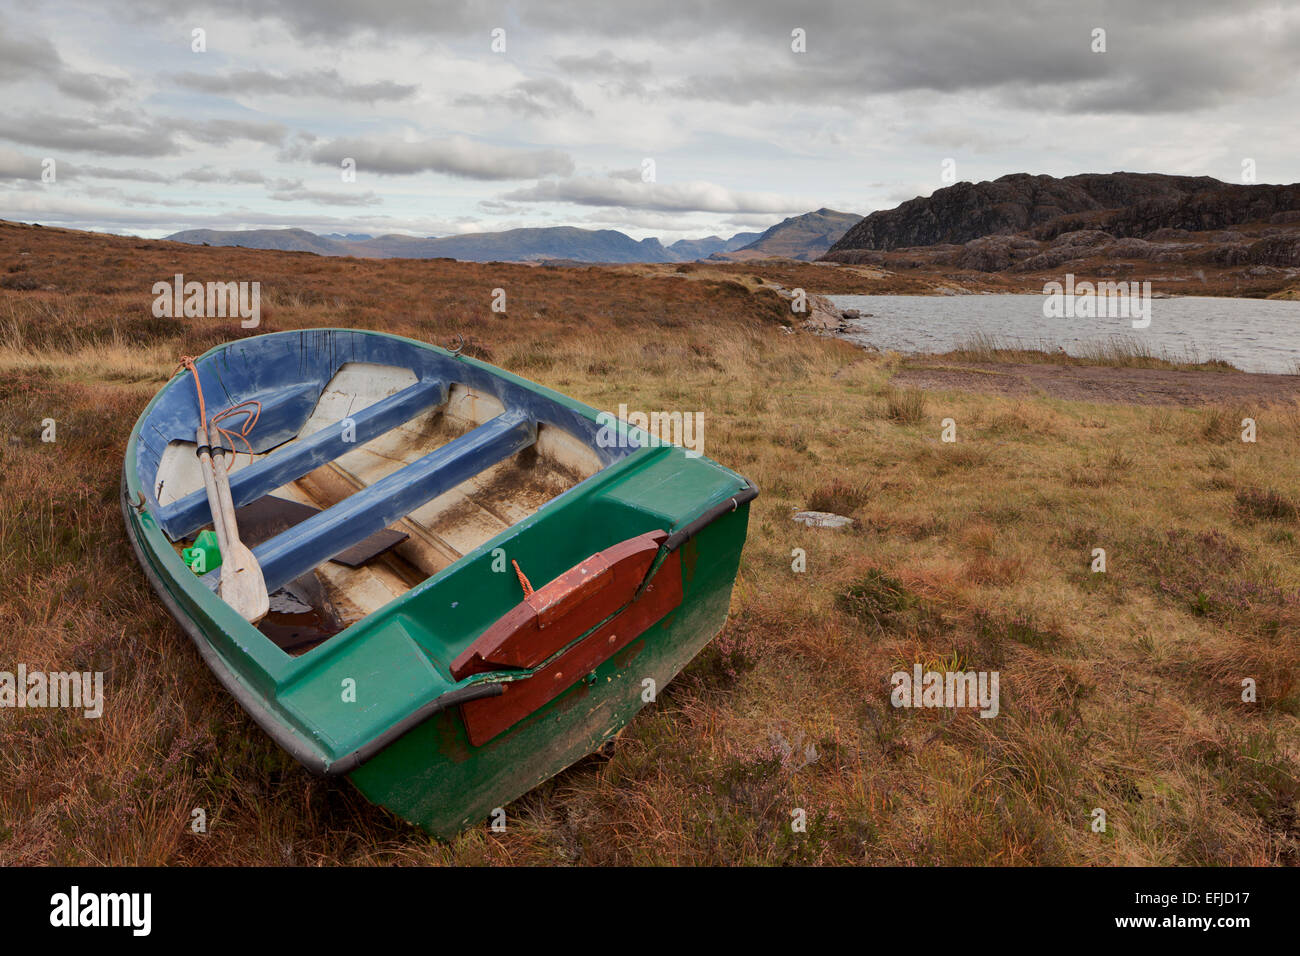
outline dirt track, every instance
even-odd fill
[[[1300,375],[1260,374],[1207,371],[1185,371],[1097,366],[1069,366],[1045,364],[948,363],[940,359],[931,365],[907,367],[894,376],[894,384],[931,389],[950,389],[1011,395],[1046,395],[1064,399],[1135,404],[1188,406],[1225,403],[1300,403]]]

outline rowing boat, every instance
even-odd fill
[[[725,623],[755,489],[745,478],[709,460],[551,390],[457,352],[380,332],[323,329],[274,333],[234,341],[210,350],[162,387],[137,420],[125,453],[121,498],[129,538],[152,586],[223,686],[278,745],[316,774],[347,777],[367,798],[444,839],[481,822],[610,739],[706,645]],[[269,598],[256,624],[225,600],[201,455],[227,461],[228,503]],[[257,408],[235,439],[202,446],[203,395],[208,408]]]

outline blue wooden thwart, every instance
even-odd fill
[[[408,370],[421,382],[438,381],[494,397],[505,408],[526,411],[532,420],[569,433],[589,446],[603,466],[609,466],[641,447],[635,433],[629,432],[630,442],[613,444],[598,440],[606,426],[557,400],[552,393],[470,360],[408,340],[359,330],[305,329],[235,340],[195,361],[208,409],[214,412],[252,399],[262,402],[262,416],[249,438],[256,454],[293,455],[298,443],[278,449],[301,432],[331,379],[350,364],[361,363]],[[159,501],[158,471],[171,443],[193,444],[199,415],[196,391],[190,375],[182,371],[154,398],[138,432],[139,448],[131,466],[147,507],[173,541],[184,539],[179,528],[197,529],[207,520],[206,498],[201,491],[164,507]],[[256,499],[250,491],[231,491],[241,504]],[[252,478],[241,478],[252,466],[231,476],[235,489]],[[354,420],[376,414],[368,410],[353,414]],[[381,431],[398,423],[394,421],[374,424]]]
[[[464,481],[535,443],[537,423],[523,410],[510,410],[256,547],[253,552],[262,569],[270,593],[401,518]],[[217,575],[211,575],[210,586],[216,585]]]
[[[354,425],[354,441],[344,441],[343,421],[330,425],[311,436],[230,475],[230,487],[235,508],[242,507],[284,485],[294,481],[376,437],[409,421],[425,411],[446,401],[447,387],[443,381],[428,380],[418,382],[349,416]],[[187,537],[212,520],[205,489],[200,489],[159,510],[159,524],[173,540]]]

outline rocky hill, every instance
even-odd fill
[[[355,243],[351,245],[385,257],[416,258],[452,258],[467,261],[526,261],[546,259],[564,259],[583,262],[606,262],[619,263],[672,261],[657,239],[638,241],[616,230],[589,230],[570,227],[519,228],[518,229],[433,238],[390,236],[366,243]]]
[[[733,251],[716,253],[709,258],[733,261],[767,258],[817,259],[828,250],[856,223],[862,219],[860,215],[822,208],[813,212],[788,218],[765,231],[752,242]]]
[[[914,198],[893,209],[872,213],[848,231],[831,249],[832,253],[858,249],[886,251],[897,248],[963,242],[993,234],[1023,232],[1065,216],[1129,207],[1145,201],[1177,202],[1194,193],[1226,184],[1208,177],[1187,177],[1119,172],[1111,174],[1086,174],[1058,179],[1047,175],[1012,174],[980,183],[963,182],[935,191],[931,196]]]
[[[1210,178],[1120,173],[1056,177],[1015,174],[976,184],[961,183],[909,201],[892,210],[873,213],[849,230],[823,257],[828,260],[899,267],[933,265],[993,272],[1036,272],[1092,258],[1233,267],[1245,265],[1276,268],[1300,266],[1300,185],[1234,185]]]
[[[667,247],[667,251],[679,261],[690,261],[708,258],[717,253],[730,252],[744,247],[760,238],[761,232],[741,232],[727,239],[717,236],[711,236],[698,240],[685,239],[676,241]]]
[[[232,231],[201,229],[188,230],[170,235],[165,238],[190,244],[223,247],[237,247],[284,251],[304,251],[324,255],[343,255],[358,254],[347,251],[343,240],[318,235],[303,229],[291,228],[287,229],[259,229]]]

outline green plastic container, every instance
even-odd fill
[[[194,573],[201,575],[220,567],[222,560],[217,537],[213,530],[205,530],[198,535],[193,546],[182,550],[181,557]]]

